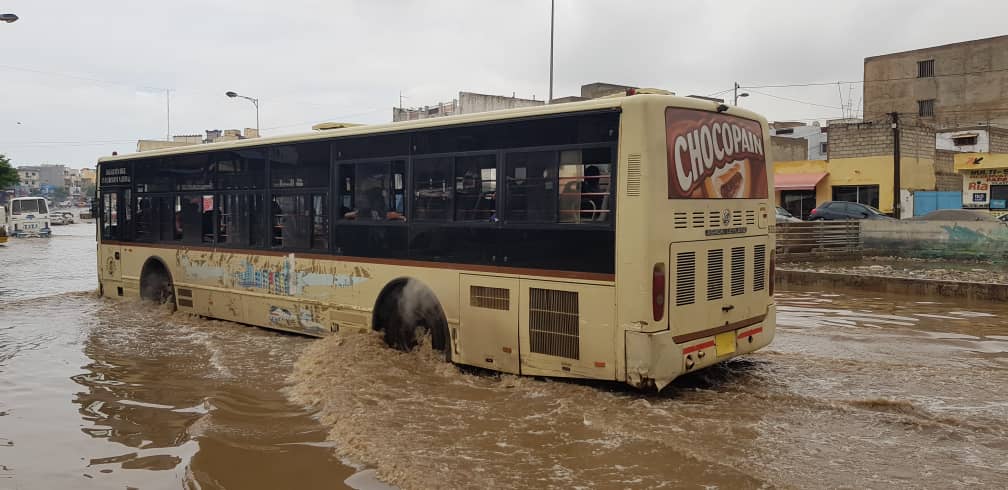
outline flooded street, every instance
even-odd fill
[[[54,239],[13,240],[0,249],[0,488],[370,488],[380,485],[357,468],[373,468],[384,481],[407,488],[507,488],[511,487],[686,488],[889,488],[1008,487],[1008,308],[993,303],[821,291],[778,291],[778,336],[770,347],[752,356],[678,380],[660,394],[643,394],[619,385],[501,376],[445,365],[427,352],[400,353],[384,347],[375,335],[355,334],[316,340],[178,314],[137,302],[98,299],[92,225],[58,226]]]

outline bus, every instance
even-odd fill
[[[44,197],[17,197],[10,200],[10,211],[8,225],[9,234],[19,238],[28,237],[51,237],[51,231],[48,202]]]
[[[378,330],[390,346],[409,350],[422,341],[450,362],[512,374],[611,380],[659,390],[677,377],[759,349],[771,343],[775,330],[772,184],[766,159],[767,120],[743,109],[704,100],[652,93],[630,94],[587,101],[384,124],[340,127],[307,134],[198,145],[101,158],[98,163],[99,282],[101,295],[171,302],[178,311],[317,337],[345,330]]]

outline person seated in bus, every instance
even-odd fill
[[[593,220],[599,217],[598,211],[603,209],[604,201],[604,192],[601,187],[601,173],[598,167],[593,165],[587,165],[584,170],[584,180],[581,186],[581,200],[582,220]]]

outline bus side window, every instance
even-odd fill
[[[358,214],[355,199],[355,169],[353,164],[342,164],[338,166],[338,193],[339,205],[337,219],[356,219]]]
[[[417,220],[436,221],[448,221],[451,217],[453,188],[451,183],[452,175],[452,158],[448,157],[416,158],[413,165],[414,197],[413,219]]]
[[[557,192],[556,185],[557,153],[553,151],[536,151],[534,152],[520,152],[508,153],[505,157],[506,162],[505,173],[507,192],[504,210],[506,219],[510,221],[527,222],[556,222],[557,210]]]
[[[581,149],[562,151],[560,155],[559,180],[560,185],[559,200],[559,223],[603,223],[610,221],[610,200],[611,148],[601,148]]]
[[[459,221],[496,221],[497,172],[495,155],[479,155],[456,158],[455,173],[455,219]]]

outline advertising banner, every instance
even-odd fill
[[[761,125],[757,122],[728,115],[688,109],[666,108],[666,136],[668,175],[668,199],[696,198],[719,199],[745,198],[754,199],[765,199],[768,195],[767,169]]]

